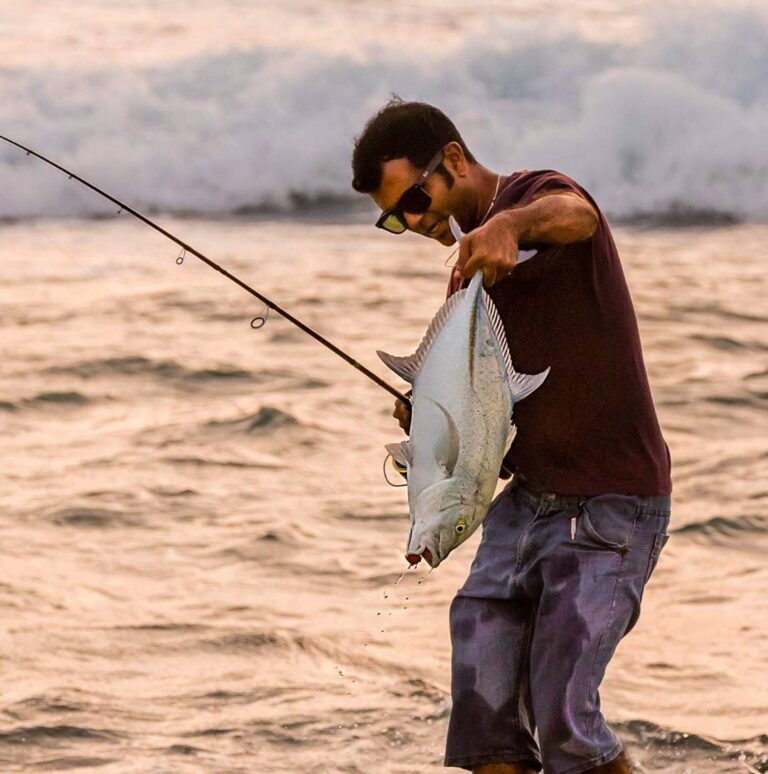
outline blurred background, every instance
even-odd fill
[[[395,237],[373,229],[373,204],[349,189],[351,148],[365,121],[393,94],[434,103],[451,116],[478,159],[496,172],[556,167],[590,190],[611,221],[638,312],[649,376],[674,465],[672,536],[645,596],[643,618],[618,651],[604,684],[603,706],[643,772],[768,772],[768,514],[768,370],[766,249],[768,233],[768,7],[763,3],[677,3],[674,9],[638,0],[375,3],[369,0],[154,2],[4,0],[0,8],[0,133],[27,144],[140,209],[262,291],[389,380],[374,351],[411,352],[444,296],[450,250],[411,235]],[[4,664],[0,758],[2,771],[209,772],[439,772],[449,705],[448,603],[467,573],[476,539],[430,575],[422,566],[402,576],[408,521],[405,490],[389,488],[382,475],[383,444],[401,438],[387,394],[275,314],[256,332],[248,323],[263,310],[250,297],[190,256],[179,266],[174,244],[56,171],[2,142],[0,149],[0,428],[3,473],[0,491],[0,639]]]

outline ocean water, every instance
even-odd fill
[[[4,667],[0,767],[8,772],[96,767],[115,772],[438,772],[449,703],[447,604],[468,570],[474,539],[430,575],[422,567],[402,577],[408,518],[404,490],[388,488],[382,477],[383,444],[399,439],[388,394],[274,314],[258,332],[248,322],[261,311],[242,291],[190,257],[179,267],[175,246],[124,215],[108,221],[40,220],[1,228],[0,409],[4,455],[0,516]],[[618,228],[617,237],[635,297],[654,394],[676,467],[672,537],[646,594],[643,618],[616,655],[605,684],[603,706],[646,771],[685,772],[768,771],[768,608],[767,427],[766,312],[766,225],[675,230]],[[373,351],[409,352],[444,294],[446,250],[415,238],[388,238],[366,225],[264,220],[176,220],[165,216],[163,223],[214,256],[387,378]]]
[[[393,238],[370,227],[373,212],[348,194],[350,144],[364,119],[392,90],[437,102],[451,112],[481,159],[504,173],[522,166],[560,167],[587,185],[610,215],[637,309],[652,388],[674,463],[673,534],[645,596],[643,616],[610,665],[603,691],[604,709],[642,771],[697,774],[768,771],[768,377],[765,142],[768,22],[759,6],[686,6],[674,13],[635,3],[491,3],[481,12],[466,3],[308,3],[187,3],[41,2],[34,18],[24,3],[9,0],[0,7],[0,132],[29,144],[137,205],[387,378],[374,350],[409,353],[444,296],[448,250],[416,237]],[[392,774],[439,772],[449,709],[448,605],[471,563],[476,537],[431,574],[423,566],[403,574],[408,518],[404,490],[387,487],[382,474],[385,443],[400,439],[387,394],[274,313],[260,331],[250,328],[260,304],[190,256],[178,266],[176,246],[32,158],[0,146],[0,431],[3,475],[0,496],[1,771],[206,772],[286,772]]]

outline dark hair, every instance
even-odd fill
[[[362,135],[356,139],[352,160],[353,179],[352,186],[357,192],[368,193],[376,190],[381,184],[381,162],[405,157],[416,167],[425,167],[440,148],[452,141],[459,143],[469,163],[477,163],[455,126],[445,114],[434,106],[420,102],[406,102],[394,95],[387,104],[366,123]],[[437,170],[444,175],[452,177],[441,163]]]

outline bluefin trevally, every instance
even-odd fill
[[[407,485],[411,527],[405,556],[412,565],[424,558],[434,568],[477,529],[486,514],[496,488],[502,461],[514,440],[516,429],[513,419],[513,406],[540,386],[550,369],[534,375],[518,374],[513,367],[503,325],[495,305],[482,286],[483,272],[478,270],[467,288],[454,293],[437,312],[415,354],[401,358],[379,351],[382,361],[413,386],[410,439],[386,447],[397,461],[407,468]]]

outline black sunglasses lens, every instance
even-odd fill
[[[430,196],[420,185],[415,185],[403,193],[398,203],[399,208],[405,212],[413,214],[420,214],[427,211],[432,201]]]

